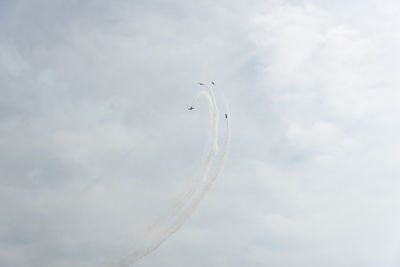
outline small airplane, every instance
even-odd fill
[[[200,82],[199,85],[204,85],[204,84]]]
[[[191,106],[187,109],[190,110],[196,109],[195,108]]]
[[[225,117],[227,120],[227,113],[225,113]]]
[[[214,84],[216,83],[212,82],[211,81],[212,85],[216,85]]]

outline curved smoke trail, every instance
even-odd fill
[[[188,202],[188,201],[193,195],[197,188],[199,187],[203,177],[207,174],[207,170],[206,166],[208,166],[211,159],[212,153],[215,149],[214,145],[217,140],[213,130],[214,125],[213,123],[214,119],[214,115],[215,103],[209,91],[201,90],[195,95],[192,101],[191,106],[193,107],[197,101],[200,97],[204,97],[207,101],[209,107],[210,121],[211,121],[210,128],[210,136],[212,136],[213,140],[210,145],[206,159],[201,165],[199,172],[185,188],[180,194],[171,206],[170,208],[165,211],[148,227],[148,231],[151,232],[158,228],[169,219],[177,215]]]
[[[150,237],[147,245],[141,249],[134,252],[118,262],[116,265],[121,266],[128,266],[143,258],[156,249],[173,234],[178,231],[187,219],[191,216],[213,184],[221,170],[225,156],[227,152],[230,134],[229,121],[225,116],[225,132],[223,138],[223,144],[220,152],[218,147],[219,131],[219,111],[215,95],[213,89],[203,84],[207,89],[207,91],[199,91],[192,101],[192,107],[199,97],[203,96],[208,100],[211,120],[210,124],[211,136],[208,153],[204,161],[199,175],[194,184],[184,191],[178,200],[164,215],[159,217],[153,225],[152,223]],[[223,97],[225,108],[225,115],[228,113],[228,107],[225,97]],[[214,162],[214,168],[210,167],[212,167]]]

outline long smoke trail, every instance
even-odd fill
[[[221,169],[228,147],[230,133],[229,124],[229,120],[225,119],[226,124],[223,139],[224,140],[222,148],[218,156],[219,122],[219,111],[213,89],[205,85],[208,91],[200,91],[193,100],[192,107],[200,96],[205,96],[209,103],[209,107],[211,118],[211,140],[209,150],[199,176],[194,185],[184,191],[178,202],[152,225],[152,237],[146,246],[141,249],[136,251],[122,260],[118,262],[118,266],[128,266],[138,261],[156,249],[173,234],[180,229],[184,223],[193,213],[209,190],[216,179]],[[228,111],[228,107],[224,95],[225,115]],[[217,159],[213,169],[211,168],[216,157]],[[162,227],[163,223],[168,226]]]
[[[182,213],[181,219],[182,223],[179,225],[177,225],[173,228],[175,233],[179,229],[186,220],[191,216],[198,206],[203,198],[208,192],[215,181],[223,165],[226,153],[227,153],[230,136],[229,120],[226,118],[225,123],[226,121],[225,134],[223,139],[224,143],[220,155],[215,167],[214,172],[210,173],[209,178],[205,180],[202,190],[198,190],[198,194],[195,196],[190,204]],[[212,89],[211,89],[205,85],[209,90],[213,98],[213,102],[215,103],[215,95]],[[225,103],[226,115],[229,109],[224,95],[223,94],[224,105]],[[218,138],[218,131],[215,132]],[[218,121],[216,126],[218,128]],[[218,116],[218,111],[216,115]]]
[[[209,108],[210,119],[211,123],[210,128],[210,135],[213,140],[210,144],[209,151],[204,163],[202,163],[200,169],[195,177],[185,188],[178,198],[174,202],[171,207],[162,213],[148,228],[149,232],[153,231],[160,227],[166,221],[180,213],[183,207],[187,204],[189,199],[191,198],[198,187],[199,187],[202,180],[205,176],[207,172],[207,168],[205,168],[209,163],[211,159],[211,151],[215,150],[214,144],[217,140],[214,132],[213,131],[214,112],[213,111],[215,108],[215,103],[209,91],[201,90],[194,96],[191,106],[193,107],[200,97],[204,97],[207,101]]]

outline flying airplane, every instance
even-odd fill
[[[225,113],[225,117],[227,120],[227,113]]]
[[[214,84],[216,83],[212,82],[211,81],[212,85],[216,85]]]
[[[196,109],[195,108],[191,106],[187,109],[190,110]]]
[[[203,83],[199,83],[199,85],[205,85]]]

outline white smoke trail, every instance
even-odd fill
[[[197,195],[192,198],[192,202],[188,205],[186,209],[182,211],[181,217],[177,224],[179,224],[172,227],[173,232],[176,232],[189,217],[191,216],[206,194],[210,189],[212,185],[215,181],[222,167],[228,148],[230,138],[230,134],[229,121],[227,118],[225,121],[226,123],[224,139],[224,143],[213,173],[211,173],[204,178],[210,177],[205,179],[204,183],[203,188],[201,188],[197,191]],[[206,86],[210,91],[213,98],[213,102],[216,106],[215,95],[212,89],[211,89]],[[227,115],[229,109],[226,101],[225,96],[223,96],[226,112]],[[218,138],[218,131],[213,132],[216,133]],[[218,128],[218,123],[214,126]],[[215,112],[218,115],[219,111]],[[218,116],[217,118],[217,123],[218,121]]]
[[[200,91],[193,100],[192,107],[200,96],[205,96],[209,103],[209,108],[211,116],[211,140],[209,150],[200,173],[199,177],[194,184],[182,194],[177,203],[152,225],[152,234],[146,246],[121,260],[116,264],[119,266],[128,266],[138,261],[156,249],[173,234],[180,229],[184,223],[194,212],[216,179],[221,169],[228,147],[230,133],[229,124],[229,120],[225,119],[226,124],[225,129],[225,133],[223,138],[224,142],[219,155],[217,155],[219,150],[218,146],[219,132],[219,111],[214,92],[212,88],[204,85],[208,91]],[[219,156],[212,170],[210,170],[213,163],[213,159]],[[226,115],[228,108],[225,97],[223,97],[226,111]],[[162,227],[164,223],[166,226]]]
[[[205,166],[207,166],[210,160],[210,156],[215,149],[213,144],[216,142],[215,138],[215,134],[213,134],[213,128],[214,114],[215,104],[212,97],[208,91],[200,90],[195,96],[192,101],[191,107],[194,107],[196,102],[201,97],[205,97],[209,106],[209,110],[211,125],[210,129],[211,129],[210,135],[212,136],[213,140],[210,144],[210,148],[208,150],[208,154],[205,160],[205,163],[202,163],[201,168],[198,173],[195,177],[185,188],[178,198],[174,202],[171,207],[161,214],[147,229],[149,232],[153,231],[158,228],[169,219],[177,215],[181,211],[182,207],[186,205],[188,201],[195,191],[199,186],[202,180],[206,174],[206,170]]]
[[[219,121],[219,111],[218,106],[216,102],[216,99],[214,91],[211,88],[204,84],[201,84],[201,85],[206,87],[208,90],[211,96],[212,101],[214,109],[212,110],[213,112],[213,118],[214,118],[212,122],[213,123],[212,128],[213,131],[212,136],[214,137],[212,140],[211,146],[212,152],[214,155],[218,153],[218,135],[219,127],[218,129]]]

